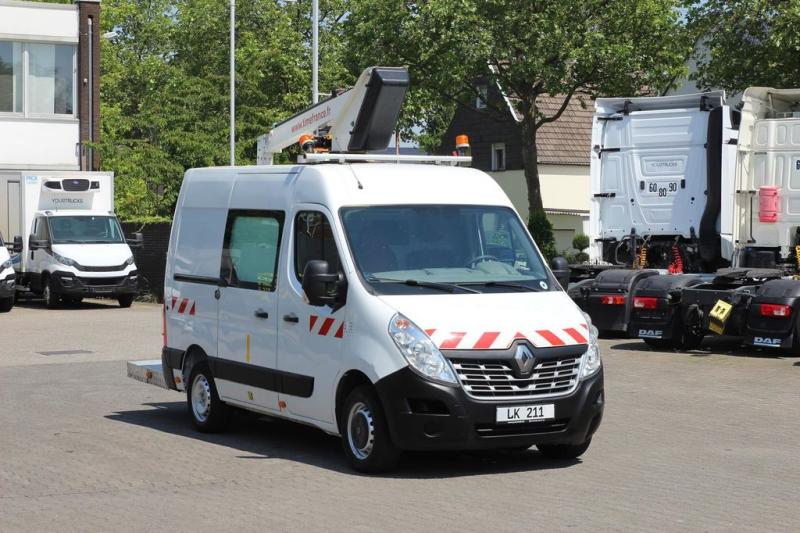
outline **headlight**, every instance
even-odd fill
[[[125,265],[129,266],[134,264],[134,258],[135,257],[131,256],[125,261]]]
[[[0,264],[0,271],[7,269],[12,267],[12,263],[11,259],[9,259]]]
[[[592,323],[589,314],[583,313],[589,327],[589,342],[587,350],[583,356],[581,372],[581,378],[587,378],[598,372],[602,365],[598,344],[598,330]]]
[[[61,255],[54,252],[53,251],[53,256],[55,260],[64,265],[71,267],[76,267],[77,269],[78,264],[77,262],[69,258],[62,256]]]
[[[412,369],[429,379],[452,385],[457,384],[457,379],[452,368],[449,363],[427,335],[422,330],[406,317],[398,313],[390,321],[388,330],[391,337],[409,364]]]

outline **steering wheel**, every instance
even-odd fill
[[[495,256],[487,254],[483,254],[485,255],[480,255],[475,257],[471,259],[466,263],[466,267],[471,268],[476,264],[483,261],[490,260],[494,260],[499,262],[499,259]]]

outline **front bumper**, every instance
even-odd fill
[[[128,294],[136,294],[138,290],[138,276],[137,271],[133,271],[126,275],[106,278],[77,276],[71,273],[58,271],[52,274],[56,292],[62,295],[88,297],[93,296],[116,297]]]
[[[536,444],[577,444],[585,442],[599,427],[604,410],[604,387],[603,370],[581,382],[575,391],[566,397],[495,402],[472,399],[462,388],[437,384],[420,377],[409,368],[404,368],[378,381],[376,388],[384,409],[395,445],[404,450],[469,449],[511,448]],[[496,424],[496,409],[503,406],[555,404],[555,420],[514,424]]]
[[[15,274],[10,274],[4,278],[0,278],[0,299],[4,299],[14,297],[16,290],[16,278]]]

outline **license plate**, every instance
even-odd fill
[[[652,182],[648,184],[648,191],[655,194],[660,197],[670,196],[677,193],[678,189],[678,182]]]
[[[514,407],[498,407],[496,411],[496,422],[501,423],[508,423],[532,421],[546,420],[555,419],[554,404],[543,404],[541,405],[513,406]]]

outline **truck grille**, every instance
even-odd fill
[[[510,363],[505,361],[455,359],[451,360],[461,383],[468,395],[480,399],[496,399],[512,400],[564,395],[571,393],[577,386],[581,360],[580,355],[567,358],[538,362],[530,376],[521,378],[516,377]]]
[[[81,277],[80,280],[84,285],[91,286],[116,286],[123,282],[126,277],[119,277],[97,278],[87,278]]]

